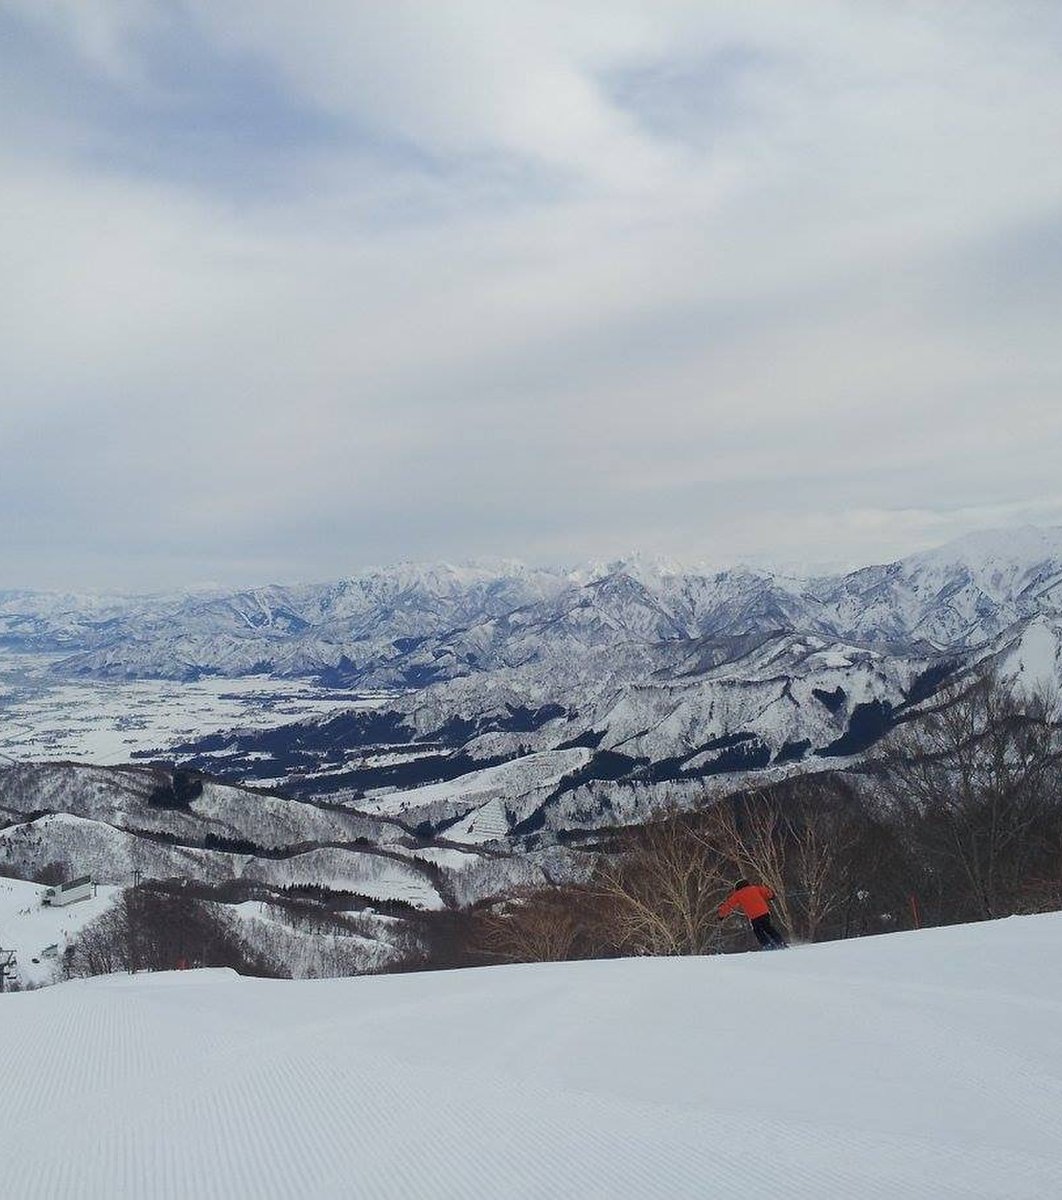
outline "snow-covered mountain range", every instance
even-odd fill
[[[406,912],[463,906],[520,884],[581,875],[588,858],[578,848],[604,828],[641,821],[664,804],[691,806],[748,781],[848,766],[945,682],[987,662],[1016,686],[1032,689],[1062,681],[1062,530],[1023,530],[968,538],[933,552],[835,577],[802,580],[744,568],[706,573],[637,558],[564,573],[508,563],[464,568],[402,566],[327,585],[162,597],[87,598],[21,593],[0,594],[0,635],[9,653],[50,651],[57,681],[77,676],[80,706],[86,685],[107,697],[99,720],[116,722],[113,678],[303,674],[335,702],[295,719],[278,709],[236,729],[207,727],[187,740],[132,752],[139,765],[119,769],[40,763],[0,768],[0,869],[29,880],[59,861],[106,884],[128,885],[135,870],[150,879],[190,878],[235,905],[274,905],[274,915],[250,929],[263,947],[284,941],[286,960],[310,975],[336,950],[335,937],[360,938],[357,960],[371,967],[395,952],[386,925]],[[324,950],[317,935],[283,928],[275,901],[292,888],[312,891],[346,907],[345,924]],[[176,765],[206,783],[183,808],[151,798]],[[173,681],[171,702],[202,684]]]
[[[582,752],[588,761],[567,767],[559,792],[580,792],[601,782],[680,787],[720,774],[848,757],[870,746],[904,710],[924,699],[948,676],[988,659],[1030,684],[1058,678],[1062,671],[1062,530],[1023,529],[971,536],[935,551],[840,576],[804,580],[743,568],[701,574],[671,563],[634,559],[565,572],[529,568],[512,562],[467,567],[402,565],[326,585],[172,597],[91,599],[7,593],[0,598],[0,630],[8,647],[70,651],[54,671],[88,678],[302,673],[350,689],[383,689],[391,698],[380,705],[264,730],[227,733],[157,752],[233,778],[296,787],[304,793],[370,794],[444,782],[527,755]],[[532,788],[506,811],[511,828],[543,823],[542,797]],[[468,813],[441,814],[434,800],[427,806],[433,823]],[[564,808],[552,794],[546,809]]]
[[[788,772],[848,761],[950,677],[987,660],[1029,687],[1062,678],[1062,530],[1023,530],[973,536],[929,553],[835,577],[802,580],[743,568],[709,573],[638,559],[561,573],[506,563],[489,567],[399,567],[320,588],[279,589],[167,601],[131,603],[117,617],[67,603],[30,617],[24,596],[19,617],[39,647],[57,627],[70,648],[71,631],[80,628],[84,648],[62,660],[57,670],[93,675],[301,670],[349,689],[382,689],[387,698],[374,706],[266,729],[227,731],[156,753],[240,781],[388,806],[433,833],[475,821],[482,772],[491,772],[491,802],[508,831],[564,830],[641,817],[657,802],[688,802],[717,777],[750,771]],[[15,617],[10,600],[6,618],[12,639]]]
[[[793,631],[889,650],[941,651],[983,643],[1027,617],[1062,614],[1062,529],[1023,529],[970,536],[937,550],[839,576],[801,579],[746,567],[712,572],[638,558],[569,571],[534,568],[511,562],[464,567],[404,564],[325,584],[147,597],[100,597],[0,591],[0,640],[12,647],[70,652],[60,671],[97,676],[180,678],[201,675],[340,673],[349,684],[410,686],[612,647]]]
[[[398,651],[409,641],[507,612],[553,595],[565,584],[558,573],[527,568],[514,562],[489,566],[459,567],[404,564],[321,585],[271,586],[241,591],[216,590],[153,596],[99,596],[18,591],[0,592],[0,640],[11,647],[71,653],[58,670],[67,674],[181,679],[203,674],[258,674],[305,675],[342,664],[348,654],[363,658],[368,647],[389,646]]]

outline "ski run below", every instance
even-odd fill
[[[14,952],[16,960],[14,976],[20,986],[37,987],[52,983],[60,976],[62,955],[87,925],[105,913],[118,898],[121,889],[114,886],[98,886],[91,897],[65,906],[51,907],[41,904],[47,887],[23,880],[0,878],[0,950]]]
[[[297,982],[249,980],[221,970],[87,980],[0,998],[0,1051],[5,1067],[0,1113],[5,1195],[27,1198],[196,1197],[200,1200],[283,1197],[622,1198],[764,1195],[787,1198],[1042,1197],[1058,1195],[1062,1171],[1062,920],[1059,914],[728,957],[617,960]]]

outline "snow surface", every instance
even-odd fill
[[[438,804],[454,802],[468,807],[481,806],[492,800],[554,787],[564,775],[586,764],[592,755],[585,747],[532,754],[499,765],[470,772],[454,780],[421,786],[358,802],[358,811],[371,815],[400,816]]]
[[[428,846],[418,848],[409,852],[412,859],[430,863],[450,870],[459,871],[485,862],[484,855],[476,851],[439,846]]]
[[[1038,618],[1027,623],[1015,639],[996,656],[995,665],[1000,674],[1014,682],[1024,693],[1034,695],[1042,691],[1048,693],[1062,681],[1062,621],[1057,618]]]
[[[217,904],[214,911],[233,917],[240,922],[240,931],[253,950],[274,961],[283,962],[285,973],[297,979],[359,974],[385,969],[401,952],[393,943],[389,935],[405,927],[391,919],[368,911],[343,915],[344,923],[349,922],[349,927],[315,929],[305,927],[298,915],[262,901],[246,901],[235,905]]]
[[[619,960],[305,982],[244,980],[225,970],[106,978],[0,998],[0,1055],[6,1066],[0,1120],[6,1194],[27,1198],[308,1197],[577,1197],[601,1200],[762,1195],[792,1200],[1055,1196],[1062,1176],[1062,914],[757,954],[695,959]]]
[[[241,876],[275,887],[316,886],[348,891],[379,901],[401,900],[423,910],[441,910],[444,906],[442,899],[425,874],[412,863],[397,860],[384,854],[333,847],[323,847],[282,859],[248,858]]]

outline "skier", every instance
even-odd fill
[[[788,944],[772,923],[768,901],[775,899],[773,891],[764,885],[752,885],[748,879],[740,879],[734,885],[731,893],[717,911],[721,920],[740,910],[749,920],[753,931],[762,949],[785,949]]]

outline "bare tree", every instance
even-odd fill
[[[1016,911],[1028,880],[1044,857],[1058,824],[1062,799],[1062,737],[1057,696],[1045,693],[1025,697],[989,673],[947,688],[932,706],[897,730],[885,744],[879,763],[893,814],[903,823],[914,854],[921,856],[925,870],[940,877],[943,888],[958,893],[955,916],[990,918]]]
[[[816,779],[807,779],[779,794],[757,792],[743,794],[718,802],[708,811],[700,836],[707,848],[725,864],[731,878],[742,875],[768,886],[775,893],[774,905],[783,924],[798,940],[813,941],[822,934],[827,923],[835,920],[848,906],[857,888],[855,851],[860,841],[862,821],[851,797],[840,795],[836,787]]]
[[[591,886],[604,904],[603,920],[606,937],[614,949],[629,953],[659,955],[703,954],[714,948],[718,940],[716,910],[725,889],[724,878],[716,855],[696,832],[690,817],[668,812],[636,832],[627,849],[603,857]]]
[[[469,939],[469,949],[474,957],[507,962],[559,961],[581,956],[578,951],[584,932],[578,910],[579,888],[549,888],[538,890],[526,889],[475,914]]]

